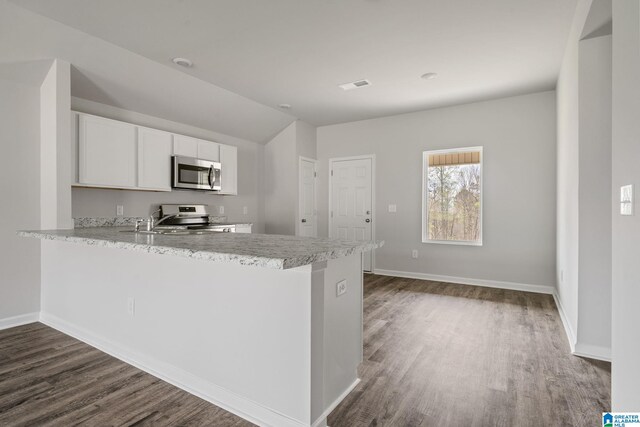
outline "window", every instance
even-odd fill
[[[423,242],[434,243],[477,245],[482,245],[482,147],[469,147],[465,148],[423,152]]]

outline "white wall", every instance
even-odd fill
[[[613,5],[613,126],[612,165],[613,169],[612,183],[613,191],[612,283],[613,287],[612,388],[612,409],[616,411],[637,411],[640,406],[640,366],[639,362],[640,348],[640,311],[637,306],[640,299],[640,270],[638,266],[640,251],[640,204],[636,201],[640,192],[640,168],[637,163],[640,158],[640,67],[640,3],[636,0],[614,0]],[[636,199],[634,216],[619,216],[619,187],[627,184],[633,184]]]
[[[556,277],[558,298],[567,321],[569,339],[575,346],[578,320],[578,277],[579,217],[579,167],[579,146],[578,142],[579,122],[579,87],[577,78],[579,70],[579,35],[583,24],[576,24],[576,21],[585,20],[588,12],[588,8],[582,13],[579,6],[563,61],[557,84],[557,223],[557,272]]]
[[[301,156],[313,159],[316,159],[317,153],[317,127],[303,121],[299,120],[295,122],[296,124],[296,137],[297,157]]]
[[[577,6],[564,55],[556,89],[557,97],[557,239],[557,269],[556,276],[558,300],[561,312],[564,316],[566,330],[573,350],[577,339],[578,321],[579,243],[579,92],[579,46],[580,38],[587,20],[592,2],[591,0],[579,0]]]
[[[215,214],[220,206],[224,206],[225,215],[232,221],[244,221],[254,223],[254,232],[264,232],[262,209],[262,159],[264,147],[260,144],[199,128],[125,110],[77,98],[72,98],[72,108],[75,110],[150,127],[213,141],[238,147],[238,196],[211,195],[195,191],[151,192],[141,191],[77,188],[72,190],[73,210],[73,217],[116,217],[116,205],[124,205],[124,216],[147,216],[162,203],[199,203],[213,206]],[[243,214],[243,207],[248,207],[248,215]]]
[[[604,36],[580,41],[579,54],[579,194],[578,301],[578,320],[576,352],[580,354],[593,355],[609,358],[611,345],[611,228],[607,226],[611,221],[611,122],[612,118],[611,107],[612,88],[611,81],[611,36]]]
[[[71,173],[70,114],[70,64],[64,61],[55,59],[41,86],[40,93],[40,128],[41,138],[40,142],[41,188],[40,194],[41,220],[40,227],[44,229],[56,229],[73,228],[71,200]]]
[[[299,192],[298,186],[299,178],[299,156],[316,159],[317,141],[316,127],[300,120],[296,120],[265,145],[265,214],[266,232],[270,234],[282,234],[293,235],[298,232],[299,214],[298,210]]]
[[[554,92],[545,92],[478,103],[318,128],[319,190],[319,236],[328,235],[328,158],[366,154],[376,154],[376,238],[385,241],[385,245],[376,251],[376,269],[390,270],[550,286],[555,285],[555,162],[556,116]],[[484,245],[480,247],[430,244],[421,243],[421,201],[422,151],[484,145]],[[388,204],[397,204],[397,214],[387,213]],[[411,259],[412,248],[419,250],[419,260]]]
[[[564,317],[566,330],[572,350],[577,355],[607,359],[611,358],[611,288],[610,283],[611,233],[610,228],[602,225],[610,222],[610,191],[611,169],[611,37],[602,35],[601,30],[589,33],[601,36],[580,40],[582,33],[588,33],[594,22],[606,30],[608,26],[601,23],[607,20],[606,8],[601,1],[582,0],[578,4],[557,85],[557,276],[559,310]]]
[[[37,229],[40,225],[40,174],[39,170],[40,156],[40,85],[32,85],[0,79],[0,139],[2,146],[2,166],[0,170],[0,197],[4,207],[0,224],[0,328],[21,320],[9,318],[37,313],[40,307],[40,242],[18,237],[15,232],[20,229]]]
[[[276,234],[295,235],[295,228],[297,189],[297,175],[296,146],[296,123],[294,122],[287,127],[264,146],[264,168],[265,174],[264,181],[265,213],[265,232],[269,234]]]

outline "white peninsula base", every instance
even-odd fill
[[[42,322],[79,339],[185,390],[259,425],[270,426],[325,426],[327,414],[358,384],[357,368],[362,359],[362,268],[361,253],[286,270],[248,266],[52,240],[42,240]],[[347,280],[347,292],[337,297],[336,283]]]

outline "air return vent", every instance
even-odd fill
[[[361,80],[360,80],[353,82],[347,83],[339,85],[339,87],[346,91],[349,90],[370,86],[371,84],[372,83],[365,79]]]

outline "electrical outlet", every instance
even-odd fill
[[[127,300],[127,313],[128,313],[130,317],[135,317],[135,298],[131,297],[130,296]]]
[[[219,206],[219,213],[220,215],[224,215],[225,210],[224,207],[225,206]]]
[[[417,259],[419,254],[418,255],[418,250],[414,250],[416,249],[412,250],[412,258]]]
[[[117,205],[116,210],[116,215],[119,216],[123,216],[124,214],[124,206],[122,205]]]
[[[243,214],[246,215],[248,214],[248,208],[249,207],[245,206],[243,208]]]
[[[347,292],[347,282],[346,280],[342,280],[336,284],[336,292],[337,296],[340,296]]]
[[[395,204],[391,204],[389,205],[388,206],[388,212],[393,213],[397,212],[397,206]]]

